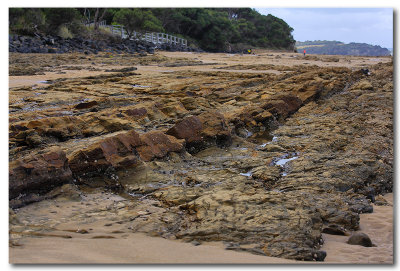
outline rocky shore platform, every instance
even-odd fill
[[[77,255],[58,262],[85,262],[84,243],[100,247],[114,241],[123,244],[138,234],[185,242],[196,248],[216,242],[228,251],[243,254],[283,258],[287,261],[323,261],[331,255],[324,248],[324,241],[331,236],[339,236],[344,244],[351,235],[361,232],[360,215],[375,213],[375,206],[390,206],[385,195],[393,191],[393,62],[391,57],[366,57],[316,56],[306,59],[300,54],[280,52],[256,51],[254,55],[157,52],[151,55],[104,53],[93,55],[79,54],[29,54],[9,53],[9,148],[10,262],[36,262],[28,256],[34,239],[54,245],[60,239],[76,245]],[[393,263],[392,244],[382,245],[372,238],[373,247],[368,248],[373,253],[382,252],[382,258],[357,259],[357,263],[379,262]],[[121,244],[122,263],[136,263],[135,255],[128,255]],[[143,262],[152,263],[151,257],[144,258]],[[198,262],[207,263],[207,259],[198,258]],[[63,251],[62,245],[53,249]]]

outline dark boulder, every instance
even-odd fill
[[[366,247],[372,247],[377,245],[374,245],[368,235],[364,233],[360,232],[355,232],[357,233],[353,233],[348,240],[347,243],[353,245],[360,245]]]
[[[334,235],[343,235],[343,236],[347,235],[347,234],[346,230],[342,227],[338,225],[333,224],[323,228],[322,233],[324,233]]]
[[[327,253],[325,251],[319,250],[317,252],[316,250],[313,254],[313,257],[315,261],[324,261],[324,260],[326,257]]]
[[[92,107],[98,105],[97,101],[89,101],[91,102],[86,102],[80,103],[75,106],[75,109],[87,109]]]

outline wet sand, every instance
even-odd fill
[[[188,243],[156,237],[152,237],[139,233],[130,233],[121,238],[105,239],[90,239],[76,235],[70,239],[51,237],[28,237],[24,239],[22,246],[10,247],[9,263],[136,263],[179,263],[183,264],[208,263],[228,264],[232,263],[255,264],[307,264],[316,262],[302,262],[272,257],[254,255],[249,253],[225,250],[222,242],[216,242],[204,243],[198,246]],[[374,205],[374,212],[370,214],[361,214],[360,219],[360,231],[368,234],[376,247],[365,247],[347,244],[348,236],[342,236],[323,234],[325,242],[321,249],[328,253],[324,263],[357,264],[393,264],[393,206],[380,206]],[[393,193],[385,195],[385,199],[392,205],[393,201]]]
[[[65,239],[60,240],[56,238],[29,238],[23,248],[14,248],[10,250],[10,262],[13,263],[115,263],[178,263],[182,264],[209,263],[218,263],[222,264],[237,263],[296,263],[293,261],[277,258],[253,255],[248,253],[229,251],[224,249],[218,245],[205,245],[195,246],[189,243],[183,243],[145,235],[136,233],[125,239],[100,239],[96,240],[72,239],[69,240]]]
[[[370,214],[360,214],[360,232],[366,233],[371,239],[373,243],[377,247],[366,247],[355,245],[350,245],[346,243],[349,237],[347,236],[342,236],[323,234],[325,242],[321,249],[327,251],[326,263],[350,263],[365,264],[369,263],[380,264],[393,264],[393,232],[394,228],[393,221],[393,206],[381,206],[373,205],[374,209],[374,212]],[[393,193],[384,195],[384,197],[390,205],[393,205]]]
[[[187,59],[193,61],[201,61],[202,65],[185,66],[175,67],[160,67],[156,65],[132,65],[138,68],[136,72],[144,74],[155,73],[175,72],[184,70],[209,71],[259,73],[267,73],[280,74],[281,72],[272,68],[262,70],[262,69],[253,70],[249,69],[230,69],[229,66],[236,65],[281,65],[291,67],[298,65],[315,65],[321,67],[339,67],[358,68],[383,62],[384,63],[392,60],[388,57],[365,57],[343,56],[334,56],[340,60],[336,62],[322,61],[323,58],[328,58],[333,56],[323,56],[321,59],[319,55],[314,59],[304,59],[301,54],[284,52],[268,51],[261,51],[261,50],[252,55],[229,54],[223,53],[203,53],[181,52],[157,52],[157,55],[174,59]],[[37,75],[9,76],[9,88],[35,85],[40,86],[45,86],[44,80],[53,80],[61,78],[78,78],[103,74],[105,69],[131,67],[122,65],[117,66],[113,65],[102,64],[96,66],[97,71],[81,69],[82,70],[72,70],[68,69],[64,70],[62,74],[58,72],[45,72],[45,75]],[[68,65],[79,67],[85,66],[92,67],[93,65],[80,65]]]

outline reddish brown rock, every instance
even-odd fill
[[[15,124],[11,124],[9,131],[10,142],[14,143],[19,146],[27,146],[31,148],[35,148],[46,143],[54,143],[54,141],[62,142],[73,138],[86,137],[118,131],[131,129],[131,121],[119,118],[104,116],[99,117],[90,115],[84,116],[71,116],[53,117],[21,122]]]
[[[170,152],[178,152],[182,151],[184,147],[183,144],[183,140],[176,139],[175,137],[165,134],[159,131],[152,131],[147,133],[140,136],[140,138],[142,145],[136,148],[137,152],[138,152],[141,159],[145,161],[149,161],[156,157],[161,158],[165,156]]]
[[[189,143],[202,140],[201,132],[203,128],[203,126],[201,120],[196,116],[191,116],[179,121],[170,129],[167,132],[168,135],[171,135],[179,139],[185,139],[186,142]]]
[[[15,198],[21,194],[25,194],[46,192],[57,186],[61,185],[69,181],[72,181],[72,173],[68,166],[68,161],[64,152],[57,147],[53,147],[42,153],[31,154],[21,159],[10,162],[9,167],[9,198],[11,199]]]
[[[125,113],[130,116],[135,118],[139,118],[143,117],[147,115],[147,111],[146,109],[142,107],[143,108],[138,108],[130,109],[126,110]]]
[[[283,95],[276,98],[277,99],[270,100],[263,104],[262,107],[263,108],[278,117],[286,118],[286,117],[295,112],[302,106],[302,100],[296,96],[288,94],[289,95]]]
[[[244,126],[248,127],[257,126],[257,124],[263,124],[263,125],[268,121],[274,119],[272,113],[258,106],[249,106],[244,108],[243,108],[240,113],[236,116],[232,120],[236,127],[240,126]]]
[[[154,131],[140,135],[133,130],[128,132],[119,134],[105,138],[85,148],[72,153],[68,158],[71,169],[74,175],[82,177],[88,177],[97,175],[101,175],[106,171],[111,168],[118,170],[125,168],[132,168],[140,164],[139,159],[146,161],[150,161],[156,157],[161,158],[167,155],[169,152],[182,151],[183,147],[181,141],[171,136],[166,135],[159,131]]]
[[[140,145],[141,141],[139,137],[139,134],[134,131],[129,131],[129,132],[105,138],[105,139],[95,143],[86,148],[73,153],[68,157],[70,162],[70,167],[73,173],[78,176],[83,176],[99,173],[105,171],[108,167],[113,167],[117,169],[136,165],[138,163],[138,159],[133,151],[135,147]]]
[[[99,173],[107,169],[111,165],[106,159],[102,149],[101,148],[99,142],[90,146],[85,149],[72,153],[68,158],[70,163],[70,167],[72,171],[75,176],[80,176],[91,175],[94,173]]]
[[[51,142],[55,139],[58,141],[65,141],[67,138],[75,136],[79,134],[79,130],[78,125],[73,125],[79,123],[76,117],[66,116],[61,117],[57,117],[34,120],[27,122],[19,122],[19,123],[10,125],[9,134],[10,138],[10,142],[15,142],[18,146],[25,145],[31,148],[35,148],[45,143]]]
[[[244,108],[243,108],[240,113],[235,120],[235,122],[238,122],[239,121],[245,125],[254,125],[254,116],[262,114],[264,111],[265,113],[264,109],[261,108],[256,106],[248,106]],[[270,115],[272,114],[267,111],[265,112],[269,113]]]
[[[231,132],[225,120],[223,115],[217,112],[210,111],[202,113],[198,116],[203,126],[202,135],[208,137],[230,137],[230,132]]]
[[[179,139],[184,139],[186,144],[186,148],[189,152],[194,153],[211,145],[226,146],[231,144],[231,132],[225,120],[223,115],[217,112],[205,112],[197,116],[188,117],[178,122],[171,128],[167,131],[167,135],[171,135]]]
[[[136,164],[137,160],[136,156],[133,153],[133,148],[141,144],[139,136],[135,131],[131,131],[124,134],[120,134],[114,137],[107,138],[99,144],[107,161],[110,162],[113,167],[123,167],[130,166]]]
[[[295,112],[301,107],[303,103],[301,99],[296,96],[292,95],[283,95],[279,97],[279,98],[287,104],[288,112],[290,114],[291,114]]]

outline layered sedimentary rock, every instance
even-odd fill
[[[381,63],[371,67],[371,76],[343,67],[316,68],[307,66],[291,67],[281,74],[251,73],[233,73],[221,71],[181,71],[161,73],[157,75],[119,74],[61,81],[38,89],[17,88],[10,91],[10,199],[22,198],[27,192],[53,196],[61,192],[47,194],[52,188],[68,183],[83,188],[87,186],[116,191],[128,199],[126,203],[106,211],[118,217],[127,230],[144,232],[154,235],[187,241],[224,241],[228,249],[300,260],[323,260],[326,254],[319,249],[323,241],[321,233],[339,228],[342,233],[359,229],[359,214],[373,211],[371,204],[376,195],[392,191],[393,183],[393,63]],[[104,211],[91,213],[90,221],[104,218]],[[71,215],[70,219],[79,223],[87,222],[88,217]]]
[[[186,144],[186,148],[188,152],[193,153],[197,152],[202,149],[215,145],[223,147],[231,145],[231,132],[223,115],[217,112],[205,112],[197,116],[188,117],[178,122],[171,128],[166,133],[180,139],[184,139]]]
[[[21,159],[11,161],[9,165],[9,198],[13,199],[36,193],[41,193],[48,192],[52,189],[72,181],[72,173],[70,169],[66,155],[59,147],[52,147],[47,150],[30,154]]]

